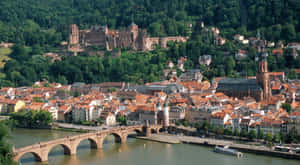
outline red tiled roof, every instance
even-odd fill
[[[272,76],[283,76],[284,74],[284,72],[269,72],[269,75]]]
[[[272,55],[276,55],[281,56],[283,55],[283,49],[273,49],[272,51]]]

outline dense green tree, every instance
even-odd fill
[[[282,37],[283,38],[289,41],[291,41],[295,39],[296,39],[296,33],[295,28],[293,24],[287,24],[283,26],[282,33],[283,34]]]
[[[188,125],[189,125],[187,121],[184,121],[183,124],[184,127],[188,127]]]
[[[297,78],[297,74],[295,70],[296,69],[291,69],[287,75],[288,79],[291,79],[292,80]]]
[[[17,163],[13,162],[12,157],[12,153],[11,155],[12,149],[11,143],[10,145],[7,140],[9,137],[9,130],[5,123],[2,120],[0,123],[0,165],[17,165]]]
[[[286,142],[289,143],[296,142],[297,141],[296,136],[297,138],[297,131],[295,127],[293,127],[289,132],[287,136]]]
[[[205,132],[207,135],[210,127],[209,121],[207,120],[203,122],[201,128],[201,129],[205,131]]]
[[[248,136],[250,140],[251,139],[252,140],[257,138],[257,134],[255,130],[252,129],[249,134]]]
[[[231,127],[228,127],[224,130],[224,134],[227,135],[232,135],[233,134],[232,131]]]
[[[36,111],[31,110],[29,111],[20,110],[20,111],[10,114],[10,120],[12,120],[15,124],[17,127],[34,128],[42,128],[47,127],[53,122],[52,115],[50,112],[44,110]]]
[[[6,0],[2,0],[0,6],[0,40],[3,41],[23,42],[27,44],[38,44],[42,46],[57,45],[61,39],[66,40],[68,32],[68,25],[72,23],[76,23],[82,28],[87,28],[93,25],[107,25],[111,28],[118,28],[127,26],[132,22],[137,23],[140,27],[145,28],[152,32],[149,28],[152,23],[160,23],[164,24],[165,32],[160,34],[170,33],[168,35],[174,34],[174,32],[183,33],[182,29],[181,22],[198,22],[203,21],[207,24],[217,26],[230,33],[231,29],[237,29],[240,33],[245,34],[245,30],[255,30],[262,27],[267,27],[267,32],[271,31],[276,35],[265,35],[271,38],[277,40],[278,32],[284,34],[287,32],[286,38],[290,40],[294,38],[294,31],[299,32],[299,24],[297,19],[299,15],[299,10],[297,10],[300,4],[298,1],[283,1],[275,0],[259,1],[251,0],[247,1],[231,0],[224,1],[202,0],[187,0],[159,1],[155,0],[151,1],[126,0],[122,1],[114,0],[82,0],[78,1],[60,0],[39,1],[31,0],[16,0],[12,1]]]
[[[210,125],[210,129],[209,127],[210,132],[215,133],[216,133],[217,130],[216,129],[215,125]]]
[[[268,142],[272,142],[272,140],[273,138],[271,133],[267,133],[264,138],[266,142],[267,141]]]
[[[233,134],[235,136],[239,136],[240,134],[238,128],[235,128]]]
[[[281,137],[280,133],[278,133],[274,135],[273,140],[275,143],[280,143],[281,139]]]
[[[241,133],[240,134],[241,137],[248,137],[248,131],[246,129],[242,129]]]
[[[259,128],[257,132],[257,138],[259,139],[263,139],[264,137],[263,131]]]
[[[288,112],[289,113],[290,113],[292,109],[291,105],[287,103],[283,103],[282,105],[281,103],[281,108],[282,108]]]
[[[225,62],[226,70],[227,75],[231,76],[233,73],[233,72],[235,65],[235,61],[232,56],[229,56]]]
[[[121,124],[119,125],[126,125],[126,120],[125,116],[120,115],[120,116],[117,117],[117,121]]]
[[[12,49],[12,54],[11,52],[10,57],[17,60],[18,61],[23,61],[28,59],[28,52],[23,45],[19,44],[15,44],[17,45],[14,45]]]
[[[161,24],[156,22],[155,22],[151,24],[150,23],[148,30],[149,28],[149,33],[153,35],[154,36],[160,36],[162,33],[161,28]]]
[[[10,56],[12,60],[6,62],[2,72],[5,73],[5,78],[1,78],[1,87],[10,84],[17,86],[31,85],[35,81],[45,78],[53,82],[70,83],[81,81],[88,83],[95,83],[111,81],[125,81],[137,83],[160,80],[166,59],[176,62],[179,57],[184,56],[188,57],[186,68],[199,68],[198,57],[205,54],[213,55],[213,63],[203,72],[204,78],[210,80],[216,76],[223,76],[238,77],[239,73],[246,72],[250,77],[256,74],[255,49],[230,41],[237,32],[247,37],[254,36],[257,30],[260,29],[262,38],[267,40],[276,41],[283,40],[284,44],[298,40],[300,35],[300,27],[298,19],[300,14],[300,2],[293,0],[270,0],[262,1],[250,0],[246,1],[242,0],[213,1],[209,0],[175,0],[171,1],[147,0],[142,1],[136,0],[126,0],[122,1],[116,0],[76,0],[72,1],[66,0],[50,0],[46,1],[36,0],[1,0],[0,5],[0,41],[16,43]],[[69,25],[75,23],[82,29],[89,28],[93,25],[107,25],[112,29],[122,29],[129,26],[134,21],[140,28],[147,29],[150,36],[172,36],[176,35],[187,36],[192,32],[188,43],[171,43],[169,50],[158,49],[149,53],[139,53],[123,52],[120,59],[112,59],[107,52],[104,58],[83,56],[71,57],[63,57],[62,61],[51,62],[41,56],[45,52],[60,52],[58,48],[61,42],[68,40]],[[288,60],[286,54],[281,57],[268,56],[270,71],[286,70],[290,68],[300,68],[300,55],[294,60]],[[220,36],[227,38],[226,44],[222,46],[214,46],[214,40],[216,36],[209,30],[200,26],[203,20],[205,27],[214,26],[221,30]],[[248,51],[249,58],[236,63],[232,55],[241,47]]]

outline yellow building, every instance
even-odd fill
[[[25,106],[25,102],[24,102],[20,100],[12,100],[8,102],[7,111],[8,113],[17,112],[23,108]]]

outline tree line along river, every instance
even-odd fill
[[[63,148],[59,146],[53,148],[49,155],[49,165],[114,165],[118,164],[127,165],[159,165],[157,164],[166,165],[192,165],[196,164],[203,165],[251,165],[299,165],[300,161],[295,160],[291,160],[245,153],[244,154],[243,158],[239,158],[231,156],[214,153],[213,148],[184,144],[168,144],[129,138],[126,144],[122,144],[114,143],[114,136],[110,136],[105,139],[103,146],[103,149],[91,149],[88,140],[84,141],[77,147],[77,155],[70,156],[63,153]],[[65,132],[48,130],[15,129],[11,134],[10,142],[17,148],[25,146],[42,141],[50,140],[78,134],[73,132]],[[35,161],[33,155],[27,154],[21,159],[20,164],[25,165],[41,165],[41,163]]]

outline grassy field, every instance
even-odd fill
[[[7,56],[11,53],[11,49],[9,48],[0,48],[0,68],[4,68],[3,67],[5,63],[4,61],[7,60],[11,59]]]

